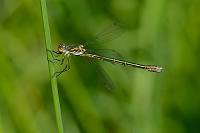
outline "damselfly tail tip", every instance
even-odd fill
[[[158,73],[162,72],[162,70],[163,68],[159,66],[157,66],[156,72]]]
[[[146,69],[151,72],[161,73],[163,68],[159,66],[151,65],[147,65],[149,66],[145,66],[145,70]]]

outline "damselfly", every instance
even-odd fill
[[[125,61],[114,58],[112,56],[116,57],[120,57],[120,54],[113,50],[107,49],[86,49],[85,46],[89,45],[102,44],[113,40],[117,38],[124,33],[125,29],[125,27],[123,24],[115,23],[105,29],[92,39],[88,40],[85,44],[81,45],[77,45],[67,46],[63,43],[62,43],[57,47],[57,51],[51,51],[54,56],[57,57],[61,55],[61,54],[65,54],[64,55],[61,60],[54,58],[55,61],[52,62],[62,65],[66,57],[67,59],[66,64],[64,69],[60,72],[56,72],[55,75],[58,76],[62,73],[69,70],[70,68],[69,56],[71,55],[78,56],[82,56],[87,57],[92,66],[93,66],[100,77],[109,90],[114,91],[115,91],[115,87],[111,79],[105,71],[98,65],[97,65],[95,61],[90,58],[92,58],[101,60],[109,62],[114,64],[115,63],[127,66],[129,66],[137,68],[145,69],[151,72],[155,72],[158,73],[162,72],[163,68],[157,65],[143,65]]]

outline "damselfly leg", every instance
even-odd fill
[[[62,53],[56,51],[46,50],[49,51],[52,53],[53,57],[54,60],[57,60],[55,61],[50,60],[46,59],[51,62],[59,65],[63,65],[64,61],[67,55],[67,61],[65,67],[62,71],[58,72],[55,72],[53,76],[52,76],[53,78],[56,74],[56,78],[57,77],[62,73],[69,70],[70,68],[69,55],[68,54],[64,54],[64,55],[61,60],[54,57],[57,57],[61,55]]]
[[[57,78],[62,73],[69,70],[70,69],[70,61],[69,61],[69,55],[67,55],[67,62],[66,62],[65,68],[63,70],[59,72],[56,72],[54,73],[53,78],[56,75]],[[61,65],[63,64],[65,58],[62,60],[62,64]],[[66,56],[66,55],[65,55]],[[57,74],[57,75],[56,74]]]

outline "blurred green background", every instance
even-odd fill
[[[113,23],[118,22],[126,25],[126,31],[122,36],[115,40],[103,45],[97,46],[97,48],[104,48],[113,49],[121,53],[125,60],[148,65],[159,65],[163,67],[163,73],[152,73],[147,71],[119,65],[114,66],[109,63],[102,61],[97,61],[100,66],[110,75],[117,89],[115,93],[109,91],[98,76],[86,58],[82,57],[70,57],[71,69],[58,77],[58,83],[64,129],[65,133],[180,133],[200,133],[200,77],[198,67],[200,64],[199,58],[200,42],[200,0],[194,0],[101,0],[48,0],[47,4],[51,34],[53,49],[56,50],[58,44],[61,42],[68,44],[82,44],[97,34],[102,30]],[[40,0],[0,0],[0,7],[0,104],[0,133],[53,133],[57,132],[57,128],[50,84],[50,79],[47,60],[40,4]]]

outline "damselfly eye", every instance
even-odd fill
[[[64,43],[60,43],[60,44],[57,49],[57,51],[62,52],[64,51],[65,45]]]

